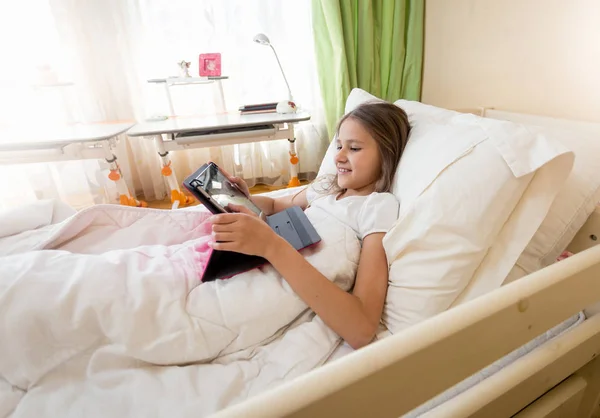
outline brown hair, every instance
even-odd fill
[[[381,101],[363,103],[342,117],[336,128],[336,137],[338,136],[340,128],[346,120],[351,119],[361,124],[377,143],[381,162],[381,172],[380,177],[376,184],[375,192],[390,192],[397,167],[407,142],[410,130],[410,126],[406,112],[392,103]],[[342,191],[337,182],[337,174],[330,177],[330,184],[323,190],[328,193],[336,193]]]

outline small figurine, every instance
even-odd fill
[[[189,70],[191,63],[184,60],[183,60],[179,62],[178,65],[180,69],[180,76],[183,77],[191,77]]]

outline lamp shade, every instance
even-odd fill
[[[259,44],[264,45],[270,45],[270,41],[268,37],[264,34],[262,33],[258,33],[253,39],[253,41]]]

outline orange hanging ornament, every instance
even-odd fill
[[[121,178],[120,173],[119,175],[118,169],[112,169],[107,177],[111,180],[116,182],[117,181]]]
[[[170,176],[172,174],[172,170],[170,166],[171,165],[171,161],[168,162],[168,163],[163,166],[161,170],[161,174],[166,177]]]

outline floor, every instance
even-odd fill
[[[250,189],[251,194],[259,194],[281,189],[286,187],[284,186],[275,186],[261,185],[256,185]],[[158,209],[171,209],[172,205],[170,198],[166,198],[163,200],[146,202],[148,203],[148,207]],[[301,184],[307,184],[307,181],[301,181]],[[199,203],[195,202],[191,206],[198,204]]]

